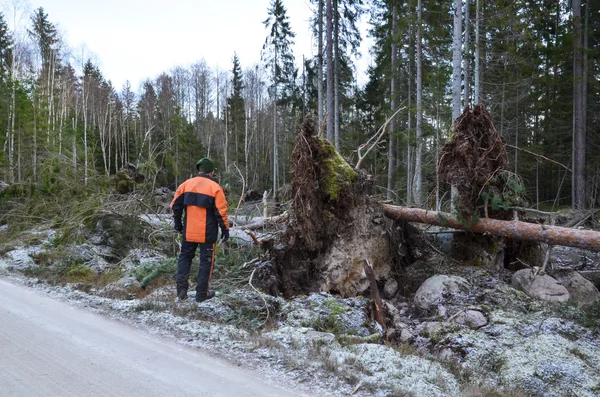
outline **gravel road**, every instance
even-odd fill
[[[229,396],[260,396],[289,397],[301,395],[277,385],[267,384],[261,376],[195,349],[147,333],[110,319],[52,299],[37,291],[0,279],[0,395],[4,397],[23,396],[145,396],[208,396],[212,397]]]

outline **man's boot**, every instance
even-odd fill
[[[215,291],[213,290],[209,290],[207,295],[196,296],[196,302],[200,303],[212,298],[215,296]]]

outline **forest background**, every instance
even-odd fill
[[[217,160],[221,182],[238,198],[242,190],[267,191],[284,199],[290,182],[290,156],[300,124],[310,112],[320,131],[350,162],[357,163],[360,146],[369,140],[394,113],[385,139],[361,164],[377,179],[381,195],[394,202],[444,210],[450,206],[450,187],[436,182],[440,149],[451,136],[453,123],[467,105],[484,104],[509,149],[510,171],[522,178],[530,206],[547,210],[569,205],[578,209],[597,206],[600,196],[600,9],[590,0],[485,1],[481,0],[311,0],[314,11],[312,23],[316,57],[305,57],[292,51],[295,34],[283,0],[272,0],[265,12],[265,38],[259,64],[243,65],[232,47],[232,63],[228,71],[209,66],[202,56],[190,66],[178,66],[145,80],[136,92],[129,82],[115,88],[91,59],[75,59],[49,14],[41,7],[31,12],[20,2],[6,3],[0,21],[0,178],[24,195],[41,195],[93,185],[108,186],[110,178],[127,164],[135,165],[152,188],[166,186],[172,189],[192,175],[197,159],[207,155]],[[360,18],[368,18],[372,60],[366,84],[358,85],[355,66],[362,37],[357,25]],[[25,14],[27,23],[16,23]]]

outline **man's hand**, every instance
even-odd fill
[[[229,231],[228,229],[221,232],[221,244],[222,244],[226,243],[229,239],[230,235],[229,236]]]
[[[182,233],[183,231],[183,225],[181,224],[176,224],[175,223],[174,228],[177,232]]]

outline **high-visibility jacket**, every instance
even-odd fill
[[[205,173],[187,180],[177,188],[171,207],[176,228],[183,226],[183,235],[186,241],[200,243],[213,243],[217,241],[219,226],[222,233],[229,229],[227,213],[227,202],[223,191],[219,184],[213,180]],[[181,217],[184,213],[183,222]]]

